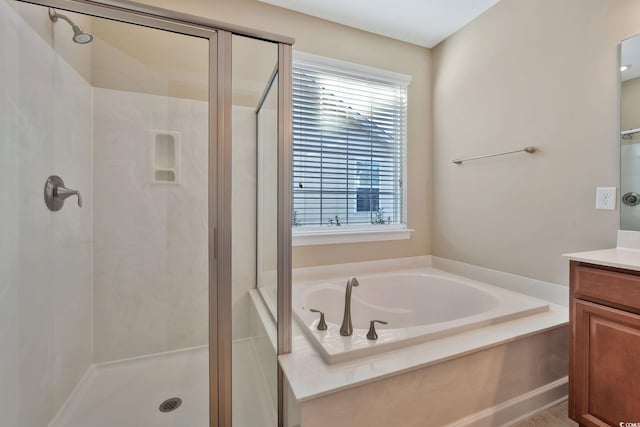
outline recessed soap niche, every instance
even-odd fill
[[[180,175],[180,158],[181,136],[179,132],[151,130],[152,147],[151,152],[151,182],[159,184],[178,184]]]

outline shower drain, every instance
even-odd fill
[[[160,404],[159,408],[160,412],[164,413],[173,411],[179,407],[180,407],[182,403],[182,399],[177,397],[173,397],[166,400]]]

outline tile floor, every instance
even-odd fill
[[[566,400],[565,402],[540,413],[529,419],[521,422],[512,427],[576,427],[579,425],[568,418],[568,403]]]

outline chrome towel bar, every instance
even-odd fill
[[[640,128],[635,128],[637,129],[625,130],[627,131],[622,131],[621,134],[622,139],[632,139],[634,134],[640,133]]]
[[[453,160],[453,163],[460,165],[464,162],[467,161],[481,159],[491,157],[500,156],[504,155],[517,153],[521,152],[525,152],[530,154],[536,152],[536,148],[531,146],[526,147],[518,150],[502,152],[465,158]]]

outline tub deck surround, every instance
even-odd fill
[[[562,257],[571,261],[575,261],[605,266],[631,270],[640,271],[640,249],[616,248],[607,249],[567,254]]]
[[[548,310],[527,316],[493,324],[397,349],[360,357],[356,359],[328,365],[298,323],[293,323],[293,353],[279,356],[279,362],[297,400],[303,402],[407,372],[423,368],[533,335],[566,326],[568,322],[568,308],[545,300]],[[345,281],[351,276],[364,277],[378,273],[393,274],[409,270],[426,271],[431,265],[431,256],[410,258],[297,269],[293,273],[295,295],[301,283],[318,284],[332,279],[341,284],[341,296],[336,305],[339,310],[343,310]],[[510,281],[522,280],[525,284],[532,279],[496,272],[491,274],[502,274]],[[362,291],[365,281],[361,286],[354,290],[354,299],[357,292]],[[566,288],[560,285],[546,284],[551,287],[556,286],[561,290]],[[457,277],[440,271],[443,277]],[[378,333],[385,333],[385,329],[379,329]],[[328,319],[338,325],[339,321]]]
[[[354,327],[353,335],[346,337],[340,335],[345,286],[344,278],[332,280],[323,280],[297,284],[293,292],[293,312],[303,331],[328,364],[332,364],[444,337],[450,335],[543,312],[549,311],[549,304],[544,301],[431,268],[420,268],[357,277],[361,285],[353,291],[351,310]],[[378,339],[374,341],[366,337],[370,321],[375,319],[387,321],[387,325],[377,325]],[[323,311],[328,324],[328,330],[317,330],[319,316],[309,310],[313,308]]]
[[[327,364],[296,323],[293,327],[293,353],[278,356],[279,362],[297,400],[302,402],[361,385],[442,362],[521,338],[567,325],[568,321],[568,309],[554,304],[549,304],[549,311],[494,325],[481,328],[407,347],[331,365]]]

